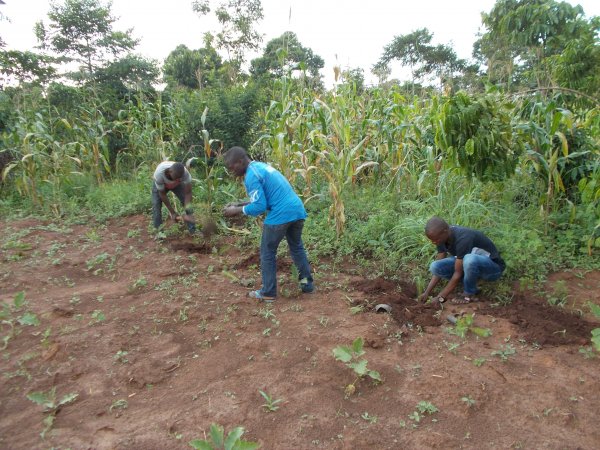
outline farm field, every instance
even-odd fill
[[[247,298],[248,290],[259,285],[258,249],[241,249],[237,236],[217,234],[205,243],[202,238],[172,237],[159,241],[147,232],[148,217],[137,215],[109,221],[106,225],[67,225],[31,219],[1,222],[0,300],[3,304],[0,405],[0,449],[184,449],[192,439],[206,439],[212,422],[224,426],[226,432],[240,425],[246,429],[243,439],[260,443],[263,449],[377,449],[474,448],[593,449],[599,446],[600,383],[597,356],[585,351],[590,342],[590,331],[599,326],[586,306],[589,301],[600,304],[600,272],[567,272],[550,275],[548,284],[561,286],[567,299],[565,308],[549,306],[546,297],[515,287],[511,304],[498,306],[491,298],[472,305],[447,305],[442,312],[415,302],[416,290],[410,282],[373,279],[350,261],[313,260],[317,291],[309,295],[298,295],[287,251],[279,260],[280,297],[272,308]],[[358,382],[352,369],[333,357],[333,348],[351,343],[362,336],[368,369],[378,371],[383,382],[374,384],[368,376]],[[481,337],[470,331],[460,338],[445,317],[474,314],[474,325],[491,330],[491,337]],[[381,302],[392,306],[391,314],[375,313],[372,308]],[[30,399],[33,393],[44,393],[47,408]],[[355,382],[354,393],[345,388]]]

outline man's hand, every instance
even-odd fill
[[[242,212],[242,207],[233,205],[227,205],[223,210],[223,215],[226,217],[230,217],[238,215]]]
[[[183,221],[187,223],[190,223],[195,224],[195,219],[193,215],[194,214],[185,214],[181,216],[180,216]]]
[[[424,293],[420,295],[417,300],[424,303],[426,302],[429,296],[429,294],[428,293]]]

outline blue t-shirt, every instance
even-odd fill
[[[268,225],[277,225],[307,218],[307,214],[302,202],[286,178],[278,171],[272,167],[262,162],[252,161],[247,168],[244,183],[250,200],[249,204],[243,207],[243,213],[252,216],[258,216],[266,211],[267,215],[264,223]]]

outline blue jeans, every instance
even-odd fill
[[[500,278],[503,272],[502,267],[486,256],[471,254],[466,254],[463,259],[463,280],[464,294],[473,295],[479,292],[476,284],[478,279],[482,279],[488,281],[494,281]],[[434,275],[449,280],[454,273],[455,257],[449,257],[432,262],[430,266],[430,272]]]
[[[311,284],[313,280],[311,273],[311,269],[302,240],[302,232],[304,224],[304,220],[299,220],[278,225],[270,225],[264,224],[263,226],[260,250],[262,285],[261,294],[270,297],[275,297],[277,293],[276,264],[277,250],[281,241],[286,238],[292,259],[299,273],[299,280],[306,278]]]
[[[154,227],[158,229],[162,223],[162,201],[159,194],[157,189],[155,183],[153,183],[152,192],[152,218]],[[183,208],[185,205],[185,199],[184,188],[182,184],[181,184],[171,190],[165,188],[165,195],[170,191],[174,193],[179,200]],[[195,224],[190,222],[186,222],[186,224],[190,233],[194,233],[196,229]]]

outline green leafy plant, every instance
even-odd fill
[[[509,344],[504,345],[506,346],[502,345],[500,349],[492,352],[491,353],[492,356],[498,356],[504,362],[508,361],[509,357],[515,354],[516,353],[516,349],[511,345]]]
[[[15,336],[18,332],[18,328],[15,328],[16,325],[29,326],[38,326],[40,322],[36,314],[29,311],[26,311],[21,314],[22,310],[26,304],[24,291],[20,291],[14,296],[12,304],[2,302],[2,307],[0,311],[0,321],[2,333],[3,334],[1,340],[2,344],[0,350],[6,349],[11,338]]]
[[[591,331],[592,336],[591,340],[592,344],[596,351],[600,352],[600,328],[596,328]],[[590,302],[589,301],[588,305],[592,313],[595,317],[600,318],[600,306]]]
[[[356,387],[356,382],[360,380],[365,376],[368,376],[376,381],[381,382],[381,377],[378,372],[367,368],[368,360],[359,358],[366,353],[363,349],[364,341],[362,337],[360,337],[354,340],[351,347],[345,346],[338,346],[333,349],[333,355],[335,359],[344,362],[346,366],[352,369],[357,376],[357,378],[350,384],[346,386],[345,390],[346,396],[352,395],[355,391]]]
[[[421,421],[425,415],[431,415],[439,411],[437,407],[430,402],[426,401],[420,401],[416,406],[416,410],[412,412],[412,413],[408,415],[409,419],[410,419],[417,423]]]
[[[217,424],[212,424],[210,428],[210,440],[204,440],[196,439],[189,442],[190,446],[197,450],[251,450],[259,448],[259,444],[255,442],[241,440],[241,438],[245,431],[243,427],[237,427],[228,433],[227,437],[224,436],[224,428]]]
[[[274,399],[268,394],[261,390],[259,390],[260,395],[264,398],[266,403],[260,406],[264,407],[267,412],[274,412],[278,410],[279,406],[276,405],[284,400],[282,399]]]
[[[450,333],[458,336],[462,338],[466,337],[468,331],[470,331],[478,336],[483,337],[489,337],[492,333],[490,329],[478,327],[473,325],[474,319],[474,314],[466,314],[458,319],[454,327],[450,328]]]
[[[43,411],[49,413],[43,421],[44,428],[40,435],[44,440],[45,435],[52,427],[56,415],[61,407],[74,401],[78,397],[78,393],[71,393],[67,394],[57,401],[56,394],[56,387],[52,387],[48,392],[34,392],[27,394],[27,398],[36,404],[41,405],[44,409]]]

